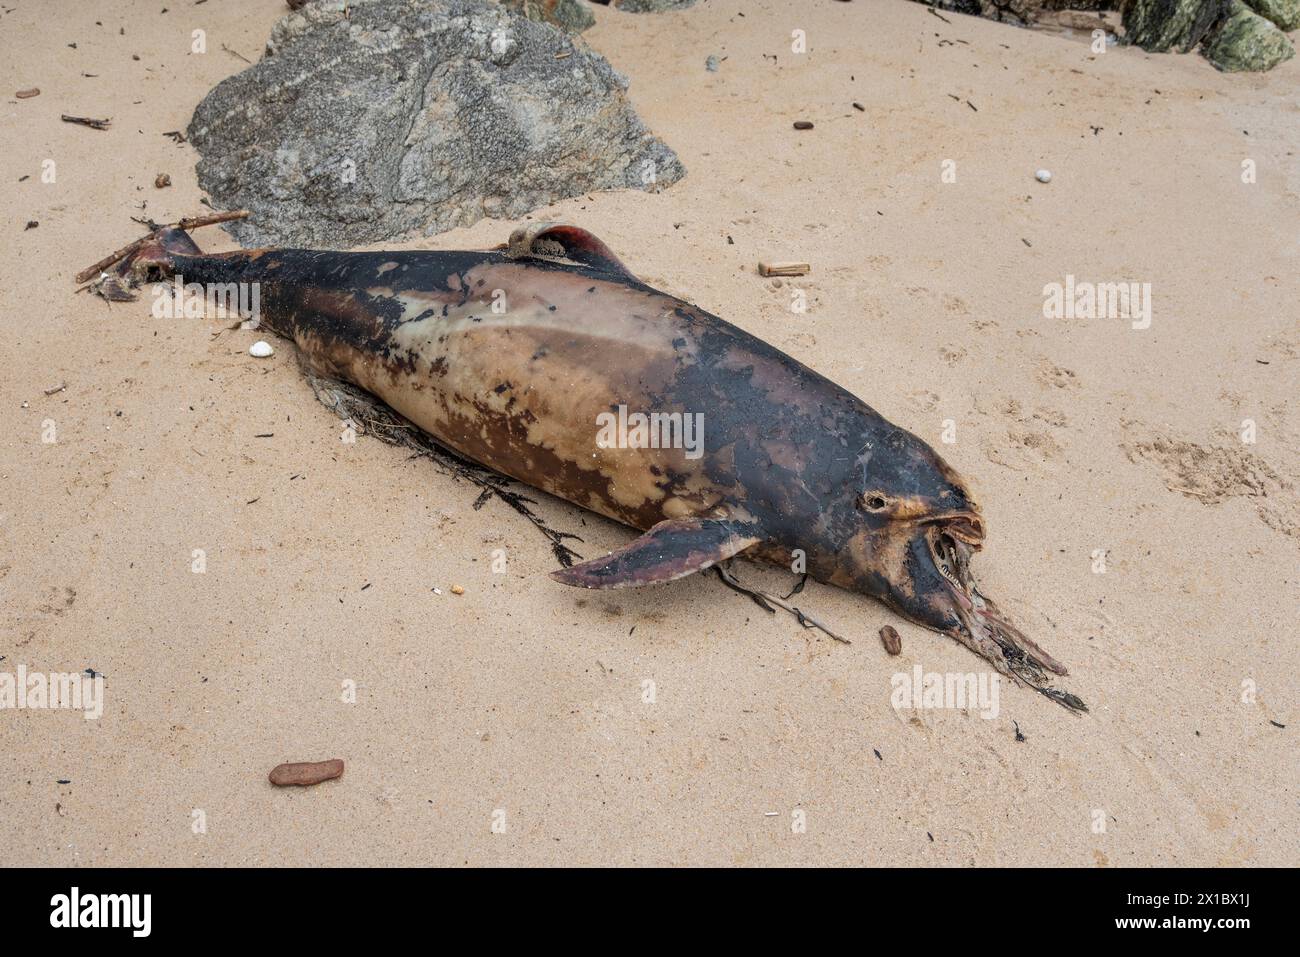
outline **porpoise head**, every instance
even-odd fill
[[[1021,680],[1073,710],[1087,710],[1079,698],[1045,685],[1045,671],[1064,676],[1066,669],[1028,638],[977,587],[970,571],[970,558],[981,548],[986,531],[979,507],[962,479],[932,448],[911,433],[884,423],[883,429],[873,429],[858,456],[856,474],[844,490],[838,513],[848,517],[839,527],[852,529],[848,539],[837,551],[835,581],[878,598],[914,622],[949,635],[992,663],[999,672]]]

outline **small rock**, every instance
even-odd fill
[[[882,643],[889,655],[896,656],[901,653],[901,639],[896,630],[891,625],[886,625],[881,628],[879,633]]]
[[[1099,15],[1073,10],[1063,10],[1056,12],[1056,20],[1059,25],[1065,28],[1082,31],[1089,34],[1094,30],[1100,30],[1106,32],[1112,28]]]
[[[311,786],[329,780],[341,777],[344,772],[344,763],[340,758],[318,762],[297,762],[280,764],[271,771],[268,777],[270,783],[278,787],[297,786]]]
[[[457,595],[461,595],[465,594],[465,590],[463,586],[457,584],[452,586],[450,590],[452,594]]]
[[[1052,174],[1049,170],[1043,169],[1038,169],[1035,175],[1037,180],[1042,183],[1049,183],[1052,178]]]
[[[155,187],[160,189],[165,188],[170,186],[172,182],[170,176],[165,173],[158,173],[154,182]]]
[[[254,357],[261,358],[270,357],[274,351],[272,346],[264,340],[259,340],[251,345],[249,349],[249,354]]]
[[[15,93],[16,98],[21,99],[31,98],[40,95],[41,91],[37,88],[33,87],[28,89],[20,90]]]
[[[720,65],[720,61],[717,55],[709,55],[706,59],[705,64],[706,70],[710,72],[718,72]]]
[[[814,128],[814,124],[810,121],[795,121],[793,124],[794,129],[799,130],[810,130]]]
[[[595,24],[595,17],[581,0],[502,0],[502,6],[514,13],[534,21],[549,23],[571,34],[580,33]]]

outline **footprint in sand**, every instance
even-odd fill
[[[1149,438],[1122,443],[1121,447],[1131,462],[1153,464],[1160,470],[1167,488],[1209,506],[1235,498],[1256,498],[1257,513],[1265,524],[1291,537],[1300,537],[1300,515],[1290,482],[1284,480],[1270,464],[1243,446],[1207,446],[1158,434]]]
[[[1079,383],[1074,372],[1066,368],[1055,365],[1045,360],[1040,363],[1037,375],[1039,382],[1048,387],[1062,389],[1078,387]]]

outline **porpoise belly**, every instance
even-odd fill
[[[478,264],[459,277],[462,296],[400,292],[404,321],[391,326],[383,350],[357,355],[349,376],[441,442],[480,464],[642,530],[664,519],[707,514],[722,501],[726,490],[711,481],[700,427],[707,428],[708,409],[690,408],[673,390],[680,367],[695,362],[695,338],[675,310],[678,301],[659,293],[570,272],[548,273],[507,261]],[[623,430],[618,426],[637,414],[659,413],[654,431]],[[671,447],[635,447],[642,443]]]

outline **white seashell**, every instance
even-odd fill
[[[1046,183],[1051,182],[1052,175],[1050,171],[1045,169],[1039,169],[1036,173],[1036,178],[1039,182]]]
[[[254,357],[263,358],[270,357],[274,351],[271,345],[265,341],[259,340],[252,345],[249,349],[249,354]]]

